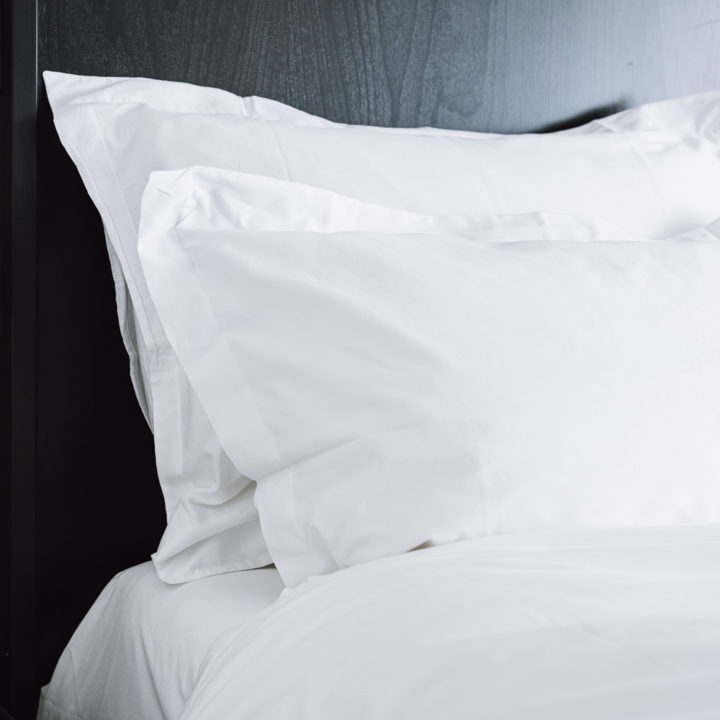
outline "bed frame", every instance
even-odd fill
[[[38,72],[45,69],[100,75],[140,75],[222,87],[237,93],[264,95],[342,122],[403,126],[424,125],[503,132],[559,129],[638,103],[720,87],[720,0],[77,0],[5,0],[1,15],[0,111],[2,115],[0,290],[0,371],[4,381],[0,403],[0,701],[19,720],[32,717],[40,684],[47,682],[63,646],[104,584],[119,570],[149,558],[164,527],[164,512],[154,466],[151,434],[135,402],[116,319],[113,290],[100,221],[56,135]]]

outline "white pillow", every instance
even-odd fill
[[[43,75],[60,138],[76,165],[104,223],[123,340],[129,355],[131,377],[142,411],[153,429],[158,470],[169,522],[154,559],[160,577],[167,582],[182,582],[207,575],[261,566],[270,563],[252,499],[253,488],[239,474],[220,447],[212,429],[157,326],[137,258],[137,227],[139,216],[139,197],[150,169],[182,166],[185,156],[204,163],[218,159],[218,147],[204,137],[188,133],[164,137],[163,128],[176,117],[187,115],[206,121],[210,129],[215,117],[261,117],[315,125],[332,125],[328,121],[265,98],[240,97],[225,91],[182,83],[147,79],[80,76],[46,71]]]
[[[387,206],[425,212],[470,214],[545,211],[597,214],[628,229],[656,237],[707,223],[719,213],[715,189],[720,185],[720,161],[716,142],[719,92],[646,106],[565,133],[513,137],[426,129],[405,130],[339,126],[268,100],[240,98],[220,90],[142,79],[96,78],[48,73],[44,75],[60,138],[76,163],[89,192],[101,214],[111,248],[122,325],[131,360],[141,402],[147,388],[159,472],[169,523],[154,559],[161,578],[173,583],[212,573],[261,565],[269,561],[252,500],[254,487],[230,463],[168,343],[146,288],[137,254],[137,233],[141,195],[151,171],[200,164],[235,169],[307,183]],[[123,318],[124,280],[132,304],[133,316]]]
[[[145,193],[139,244],[147,283],[166,332],[227,453],[240,470],[258,482],[255,497],[266,542],[284,581],[292,587],[310,576],[431,544],[499,533],[720,521],[720,340],[720,242],[703,230],[671,240],[642,241],[591,220],[541,215],[456,220],[455,235],[370,230],[336,233],[333,227],[346,212],[366,223],[368,217],[339,196],[275,181],[235,176],[215,170],[195,170],[182,173],[153,173]],[[235,229],[227,223],[229,206],[236,217]]]

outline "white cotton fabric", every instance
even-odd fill
[[[539,215],[448,219],[467,226],[441,231],[442,217],[421,232],[384,221],[375,230],[364,206],[346,214],[349,198],[288,183],[252,177],[202,170],[153,174],[146,190],[139,250],[151,294],[170,340],[225,449],[237,468],[259,483],[255,496],[266,542],[284,581],[292,587],[309,577],[419,547],[485,535],[541,530],[720,522],[720,334],[710,331],[720,322],[720,243],[706,230],[706,239],[645,241],[597,222],[588,240],[589,220]],[[337,231],[345,216],[368,230]],[[222,217],[237,197],[233,227]]]
[[[231,464],[170,346],[146,288],[136,250],[140,199],[150,172],[202,164],[307,183],[383,205],[427,213],[488,214],[542,211],[595,214],[630,231],[658,237],[706,224],[719,214],[715,188],[720,185],[720,161],[717,143],[719,92],[642,106],[568,132],[514,137],[427,129],[385,129],[337,125],[262,98],[241,98],[221,90],[136,78],[95,78],[46,72],[44,76],[60,139],[74,160],[105,224],[118,292],[118,308],[136,389],[154,429],[158,472],[166,504],[168,528],[153,559],[163,580],[175,583],[213,573],[262,565],[270,560],[253,503],[254,486]],[[126,295],[132,303],[132,317],[127,316]]]
[[[166,582],[181,582],[217,573],[262,566],[270,562],[252,500],[253,489],[229,462],[191,389],[167,347],[146,292],[136,253],[139,199],[150,169],[182,166],[186,160],[225,164],[226,157],[219,137],[213,141],[213,118],[221,124],[231,117],[236,123],[251,116],[322,125],[328,122],[265,98],[245,98],[217,89],[181,83],[137,78],[108,78],[45,72],[43,76],[61,141],[76,164],[87,189],[102,217],[115,286],[120,328],[130,360],[130,374],[142,411],[153,429],[158,473],[165,501],[168,524],[154,559],[159,574]],[[177,135],[166,130],[179,118],[205,123],[198,134],[189,121]],[[246,154],[247,165],[262,170],[264,149],[257,148],[255,164]]]
[[[199,677],[203,661],[224,633],[236,630],[275,601],[283,589],[282,581],[274,567],[224,574],[183,585],[170,586],[160,581],[152,564],[148,562],[120,573],[107,585],[76,631],[61,657],[51,681],[42,691],[37,720],[173,720],[179,716]]]
[[[282,595],[276,603],[240,627],[223,634],[203,660],[197,679],[179,720],[377,720],[498,719],[579,718],[593,720],[708,720],[717,716],[720,695],[720,525],[701,527],[653,528],[477,539],[390,558],[318,578]]]
[[[126,572],[110,583],[76,633],[41,698],[38,720],[267,720],[426,720],[576,718],[595,720],[703,720],[716,718],[720,697],[720,525],[488,537],[400,555],[317,578],[279,596],[280,579],[271,569],[233,573],[174,587],[163,586],[148,563]]]

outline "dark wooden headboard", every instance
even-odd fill
[[[136,404],[117,324],[112,285],[100,221],[55,133],[38,74],[43,69],[99,75],[137,75],[185,81],[270,97],[337,121],[400,126],[427,125],[506,132],[549,130],[570,126],[633,104],[720,87],[720,0],[8,0],[2,4],[0,86],[2,120],[0,290],[3,389],[0,401],[0,558],[3,570],[0,591],[0,705],[11,706],[17,718],[31,717],[39,686],[47,681],[64,644],[104,584],[115,572],[149,557],[164,527],[164,510],[155,474],[151,435]]]

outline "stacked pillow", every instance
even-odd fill
[[[720,185],[717,92],[645,106],[564,133],[512,137],[426,129],[402,130],[337,125],[261,98],[242,98],[217,90],[142,79],[92,78],[45,73],[57,128],[103,218],[118,278],[126,282],[137,332],[126,336],[138,388],[145,388],[169,524],[154,559],[160,576],[171,583],[275,561],[289,585],[315,574],[428,544],[497,532],[717,521],[720,516],[714,437],[718,388],[711,372],[720,348],[708,328],[716,317],[716,244],[712,229],[701,230],[719,215],[715,189]]]

